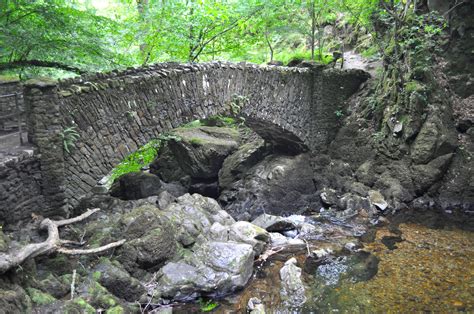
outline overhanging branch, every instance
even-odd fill
[[[49,61],[35,60],[22,60],[20,61],[16,61],[0,63],[0,71],[33,66],[36,67],[54,68],[72,72],[79,74],[84,74],[88,72],[76,67],[65,64],[58,62]]]

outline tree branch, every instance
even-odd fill
[[[80,74],[84,74],[88,72],[76,67],[68,65],[58,62],[49,61],[33,60],[19,60],[10,62],[0,63],[0,71],[26,67],[33,66],[38,67],[55,68],[63,70]]]
[[[48,229],[48,238],[43,242],[39,243],[29,244],[17,250],[12,250],[5,253],[0,253],[0,275],[11,269],[20,265],[29,258],[33,258],[40,255],[56,252],[73,255],[86,254],[92,254],[97,253],[123,245],[126,241],[124,239],[97,248],[80,250],[82,249],[69,249],[62,247],[62,245],[71,243],[71,241],[65,240],[61,240],[59,236],[59,227],[74,223],[79,222],[87,218],[101,209],[98,208],[94,209],[90,209],[81,215],[77,217],[69,219],[57,221],[50,220],[49,218],[44,219],[40,224],[40,229]]]

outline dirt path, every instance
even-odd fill
[[[23,134],[23,140],[26,144],[22,146],[20,144],[19,135],[18,131],[13,133],[6,134],[4,135],[0,135],[0,164],[12,159],[25,152],[32,153],[34,148],[29,144],[25,142],[27,142],[27,134],[25,131]]]

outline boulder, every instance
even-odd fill
[[[229,240],[237,242],[250,244],[253,248],[254,252],[256,256],[260,255],[263,251],[266,245],[270,240],[270,235],[266,230],[248,222],[240,221],[235,223],[230,227],[229,234]]]
[[[337,204],[338,203],[338,199],[336,191],[334,189],[324,188],[320,194],[320,197],[323,204],[327,206],[332,206]]]
[[[302,269],[297,266],[297,262],[295,258],[290,258],[280,270],[280,275],[282,287],[281,286],[280,294],[281,298],[285,305],[291,308],[303,306],[302,305],[306,302],[305,289],[301,276]]]
[[[219,185],[221,189],[225,189],[231,186],[235,182],[242,178],[243,175],[252,167],[264,158],[267,152],[264,141],[262,139],[258,139],[244,144],[236,151],[224,160],[222,167],[219,172]]]
[[[182,245],[186,247],[194,244],[200,235],[204,237],[208,234],[211,227],[215,222],[217,222],[224,226],[231,226],[235,221],[228,213],[224,211],[214,199],[209,198],[196,194],[186,194],[176,199],[175,203],[170,204],[163,212],[163,213],[173,224],[176,229],[176,238]]]
[[[149,165],[150,169],[150,173],[154,174],[160,177],[163,181],[168,182],[173,182],[178,181],[187,174],[181,169],[179,160],[174,156],[173,152],[170,147],[170,142],[167,140],[166,144],[161,147],[155,160]]]
[[[259,299],[255,297],[251,297],[253,298],[250,298],[247,304],[247,312],[249,312],[251,314],[264,314],[266,313],[265,308],[263,302]]]
[[[253,220],[252,224],[256,225],[270,232],[275,232],[286,231],[296,229],[296,225],[290,220],[284,217],[266,214],[262,214]]]
[[[388,208],[388,204],[385,200],[382,194],[378,191],[374,190],[370,190],[368,194],[370,202],[375,206],[378,208],[383,211]]]
[[[184,260],[179,262],[171,262],[164,266],[157,274],[156,288],[154,294],[161,298],[178,300],[183,301],[190,300],[202,294],[209,294],[213,293],[224,294],[243,288],[250,278],[253,271],[253,267],[254,253],[251,245],[247,244],[230,242],[219,242],[209,241],[202,244],[195,248],[193,254]]]
[[[134,302],[140,299],[140,296],[146,292],[142,284],[136,279],[130,276],[120,264],[116,262],[114,263],[104,259],[101,263],[94,268],[94,275],[97,274],[97,279],[99,283],[114,295],[119,298],[124,299],[129,302]]]
[[[161,181],[158,176],[145,172],[130,172],[132,173],[127,173],[119,177],[113,184],[111,188],[110,193],[112,196],[127,200],[133,200],[145,198],[154,195],[158,195],[160,191],[161,185]]]
[[[412,167],[413,179],[415,187],[416,192],[420,194],[425,192],[433,185],[438,181],[442,179],[448,168],[454,155],[455,154],[447,154],[434,159],[425,165],[413,165]]]
[[[313,183],[313,173],[311,168],[308,154],[302,154],[295,156],[273,155],[267,157],[262,161],[247,171],[242,178],[221,192],[219,199],[224,206],[225,210],[238,220],[251,220],[264,213],[281,216],[303,212],[313,205],[317,201],[316,189]]]
[[[174,256],[178,248],[176,239],[177,231],[175,224],[170,221],[164,214],[155,207],[150,205],[137,208],[123,217],[120,223],[124,230],[123,235],[128,241],[118,250],[118,260],[122,263],[126,270],[136,276],[140,276],[144,273],[141,270],[153,271],[158,269]]]
[[[183,128],[174,129],[173,133],[181,140],[169,140],[168,145],[169,149],[163,152],[153,164],[153,172],[158,174],[166,181],[175,180],[179,180],[178,176],[189,175],[194,179],[204,179],[217,178],[225,158],[238,148],[239,134],[237,130],[232,128],[214,127],[203,127]],[[182,173],[176,169],[177,166],[181,169]],[[168,168],[173,166],[174,170]],[[168,153],[168,157],[163,155]]]

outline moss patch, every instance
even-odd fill
[[[56,300],[54,297],[49,294],[42,292],[41,291],[34,288],[26,288],[27,292],[31,299],[34,304],[39,305],[46,305],[55,302]]]

